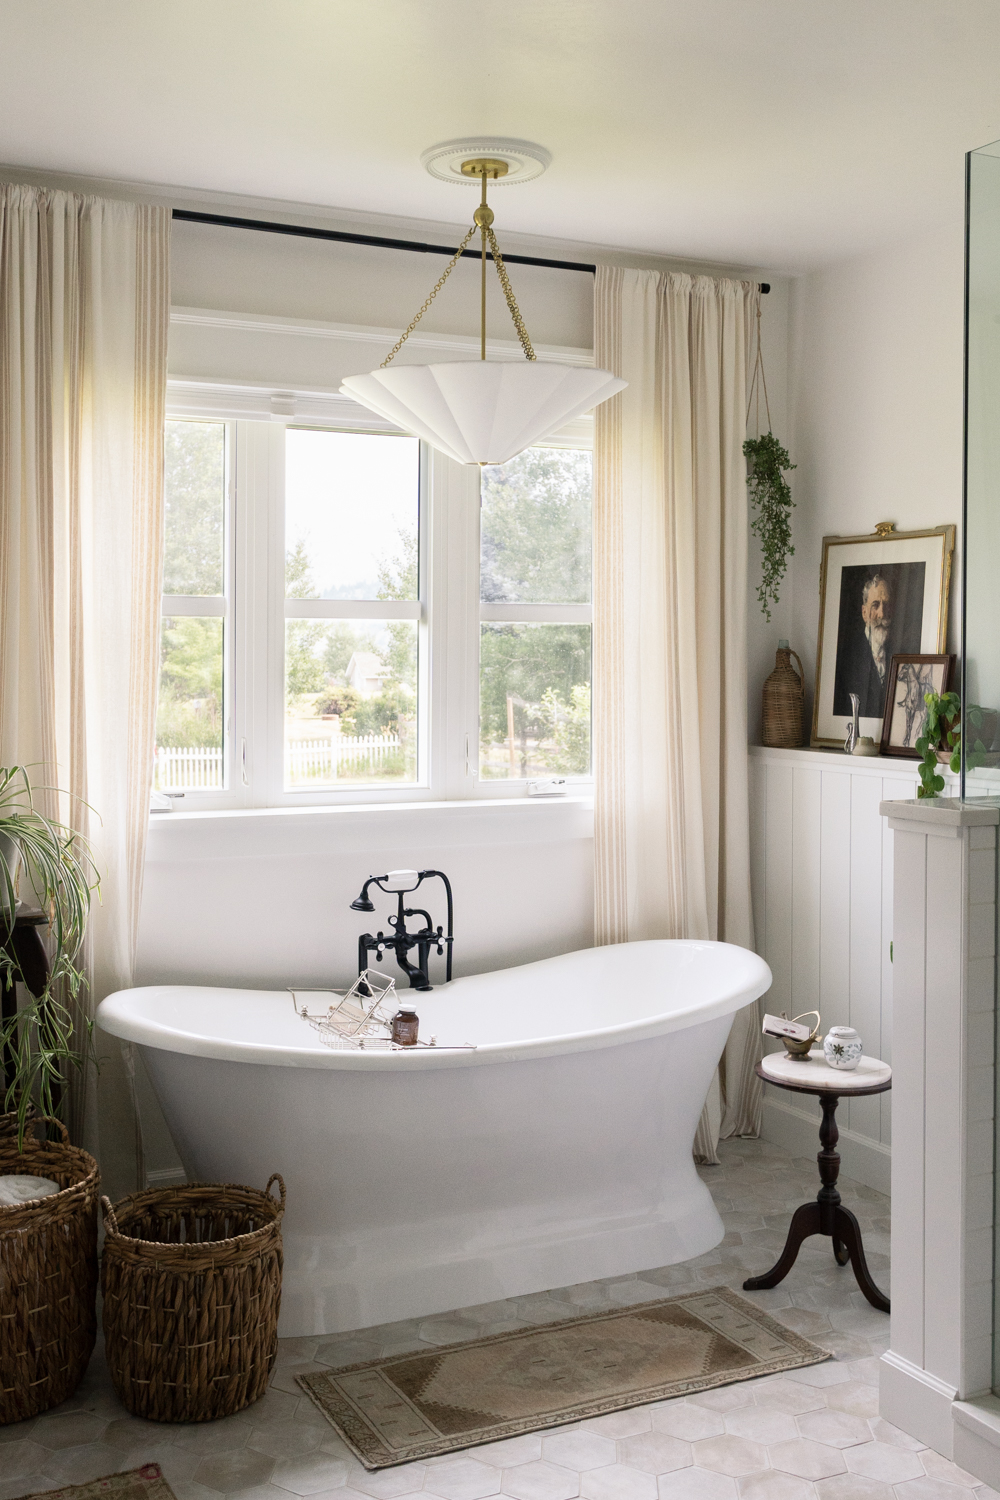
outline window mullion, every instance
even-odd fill
[[[432,541],[430,590],[432,674],[432,786],[437,796],[461,800],[475,794],[477,782],[478,698],[479,495],[479,471],[476,467],[460,465],[432,451],[430,456],[432,479]]]
[[[226,421],[226,440],[225,598],[221,601],[224,624],[224,703],[226,779],[226,804],[246,805],[246,791],[242,781],[240,749],[245,731],[244,634],[239,614],[245,609],[243,572],[241,553],[245,526],[240,510],[238,439],[236,421]],[[215,604],[215,600],[205,600],[202,604]]]
[[[286,428],[283,423],[261,423],[259,468],[267,499],[260,511],[267,516],[267,644],[265,670],[266,766],[262,801],[271,806],[284,802],[285,622],[284,610],[286,545],[285,536],[285,460]]]
[[[249,806],[267,806],[269,799],[270,744],[268,710],[271,624],[271,603],[269,594],[271,523],[269,455],[271,424],[241,420],[237,425],[238,518],[243,522],[240,552],[243,587],[242,598],[237,600],[237,643],[241,654],[240,677],[244,695],[241,735],[234,748],[234,778]]]

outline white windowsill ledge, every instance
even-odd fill
[[[147,866],[209,860],[310,857],[362,853],[381,863],[383,853],[390,866],[421,867],[446,856],[440,851],[461,847],[535,846],[585,842],[593,840],[593,800],[591,795],[550,798],[471,799],[450,801],[330,805],[293,808],[265,808],[161,814],[151,817],[146,852]]]
[[[324,818],[362,815],[388,818],[414,814],[458,814],[474,812],[508,812],[512,808],[570,807],[593,810],[593,793],[589,791],[578,795],[501,798],[474,798],[443,801],[419,801],[337,804],[201,810],[187,809],[150,814],[150,829],[187,822],[213,820],[251,820],[291,818]]]

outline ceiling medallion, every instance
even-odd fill
[[[471,137],[440,143],[425,150],[421,156],[421,164],[435,178],[460,186],[468,184],[468,175],[464,170],[464,165],[470,158],[485,157],[498,158],[506,164],[506,171],[503,175],[504,185],[508,186],[530,181],[540,176],[552,162],[551,153],[541,146],[531,142],[501,137]]]
[[[538,363],[514,295],[493,229],[494,215],[487,202],[487,184],[506,185],[540,175],[550,161],[549,152],[530,143],[494,138],[478,138],[471,141],[444,143],[422,154],[423,163],[434,176],[463,185],[481,183],[481,196],[472,224],[435,286],[377,371],[344,379],[341,391],[460,463],[501,464],[624,388],[626,382],[606,371],[551,362]],[[478,230],[481,241],[481,305],[480,360],[388,367],[439,292]],[[487,250],[491,256],[524,354],[524,362],[486,359]]]

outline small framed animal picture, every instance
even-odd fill
[[[887,680],[886,698],[880,750],[882,755],[920,759],[916,743],[922,732],[926,716],[925,693],[943,694],[950,691],[956,656],[943,654],[901,654],[892,655]]]

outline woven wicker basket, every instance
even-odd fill
[[[97,1233],[98,1166],[89,1153],[70,1145],[65,1127],[54,1121],[62,1135],[62,1142],[39,1142],[27,1136],[22,1153],[17,1150],[16,1131],[0,1138],[0,1175],[29,1174],[59,1182],[60,1192],[19,1205],[0,1207],[0,1425],[22,1421],[69,1398],[85,1372],[96,1339]]]
[[[231,1184],[196,1184],[132,1194],[113,1206],[103,1197],[106,1237],[102,1261],[103,1322],[111,1381],[129,1412],[149,1420],[171,1422],[209,1421],[240,1411],[264,1395],[276,1354],[282,1271],[281,1221],[285,1205],[285,1186],[279,1174],[272,1175],[263,1191]],[[275,1181],[281,1193],[280,1205],[269,1194]]]
[[[0,1141],[6,1142],[12,1139],[16,1140],[18,1129],[18,1114],[16,1110],[5,1113],[0,1113]],[[29,1105],[27,1112],[27,1121],[32,1121],[37,1118],[38,1113],[34,1105]]]
[[[762,742],[765,746],[785,748],[799,747],[803,744],[804,671],[798,655],[783,643],[776,652],[775,668],[763,684],[762,703]],[[793,656],[800,669],[798,675],[790,663]]]

